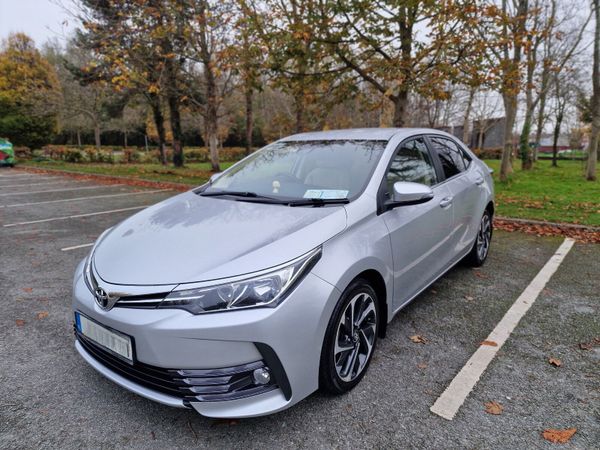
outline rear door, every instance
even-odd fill
[[[400,181],[416,182],[430,186],[434,193],[434,198],[426,203],[398,207],[381,213],[389,232],[393,255],[394,271],[394,304],[395,310],[416,295],[444,269],[450,257],[448,241],[453,222],[449,188],[444,183],[440,183],[440,175],[426,144],[425,138],[421,136],[407,139],[397,149],[391,161],[380,189],[380,204],[390,199],[394,183]]]
[[[481,186],[484,180],[480,173],[476,170],[470,156],[464,151],[460,145],[450,138],[431,134],[428,138],[429,143],[439,160],[445,179],[445,183],[450,191],[453,208],[454,218],[451,237],[452,251],[455,258],[466,252],[475,238],[480,218],[479,216],[481,193]]]

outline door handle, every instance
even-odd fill
[[[484,178],[482,177],[477,177],[475,180],[475,184],[479,186],[483,184],[484,182]]]
[[[452,203],[453,197],[445,197],[439,202],[440,207],[445,208],[451,205]]]

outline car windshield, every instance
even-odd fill
[[[230,192],[245,195],[261,196],[277,199],[317,199],[324,200],[351,199],[360,194],[365,187],[386,145],[386,141],[335,140],[326,141],[297,141],[279,142],[269,145],[250,156],[217,178],[203,193],[208,195],[222,192]]]

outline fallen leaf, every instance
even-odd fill
[[[548,359],[549,364],[550,364],[556,367],[560,367],[562,364],[561,360],[552,357]]]
[[[437,294],[437,290],[433,289],[432,289],[429,291],[433,294]]]
[[[600,346],[600,339],[598,336],[591,341],[586,343],[579,343],[579,348],[583,350],[590,350],[594,347],[596,346]]]
[[[475,270],[474,273],[478,278],[485,279],[489,278],[489,276],[484,274],[479,271]]]
[[[417,364],[417,366],[419,369],[424,369],[428,367],[428,364],[426,363],[421,363]]]
[[[474,299],[474,297],[470,296],[465,296],[464,298],[468,301],[473,301]]]
[[[16,321],[15,321],[17,326],[23,326],[25,323],[25,321],[21,319],[16,319]]]
[[[576,432],[577,431],[576,427],[563,430],[553,429],[546,429],[542,434],[543,438],[553,443],[565,443],[569,441]]]
[[[490,401],[485,403],[485,412],[489,414],[495,415],[499,415],[502,414],[503,410],[503,406],[499,403],[494,401]]]
[[[485,340],[481,342],[481,345],[496,347],[499,345],[495,342],[493,341]]]
[[[152,440],[156,440],[156,436],[154,431],[152,431],[150,432]]]
[[[41,311],[43,312],[38,312],[36,316],[38,320],[44,319],[44,318],[48,317],[49,313],[46,311]]]
[[[427,339],[420,335],[413,335],[408,338],[414,343],[425,344],[429,341]]]
[[[29,293],[32,292],[33,288],[29,287],[21,289],[25,292]]]

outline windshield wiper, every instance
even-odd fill
[[[219,191],[209,192],[203,191],[198,194],[201,196],[213,197],[224,196],[242,197],[242,198],[250,200],[254,200],[258,202],[265,202],[282,204],[287,202],[276,198],[262,195],[258,194],[254,192],[246,191]]]
[[[349,203],[349,198],[341,198],[337,199],[333,198],[331,199],[309,198],[305,198],[307,199],[296,200],[288,202],[288,205],[292,207],[299,206],[322,206],[332,204],[345,204]]]

